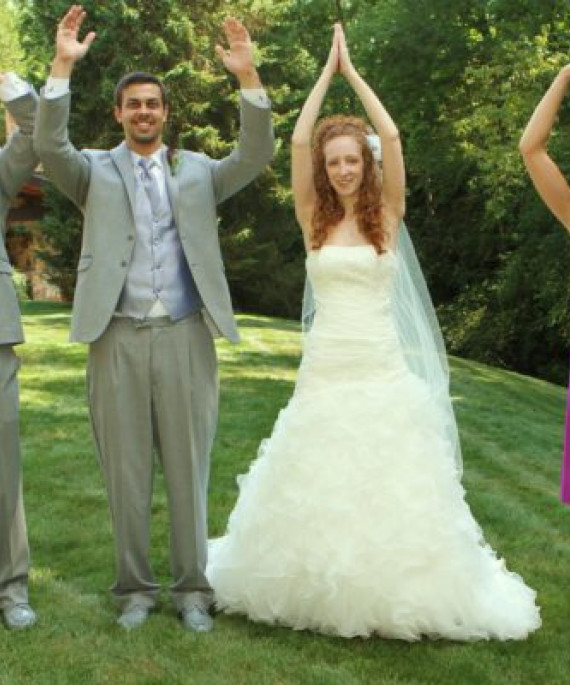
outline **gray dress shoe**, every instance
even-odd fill
[[[134,605],[125,609],[125,610],[117,620],[117,624],[126,630],[131,630],[139,627],[147,620],[149,612],[149,608],[138,605]]]
[[[4,610],[4,620],[7,627],[12,630],[16,630],[28,628],[32,626],[36,623],[36,614],[30,606],[26,604],[18,604]]]
[[[206,609],[197,606],[196,606],[181,610],[181,617],[183,625],[186,630],[197,632],[207,632],[212,630],[214,626],[214,622],[213,619]]]

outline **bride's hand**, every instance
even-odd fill
[[[339,34],[340,24],[335,24],[334,26],[332,42],[328,58],[324,68],[324,71],[331,77],[339,71]]]
[[[336,23],[335,27],[338,41],[339,59],[339,64],[338,71],[346,78],[355,71],[354,67],[351,60],[344,32],[342,26]]]

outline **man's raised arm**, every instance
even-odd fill
[[[224,23],[223,29],[228,43],[228,49],[216,45],[216,52],[227,70],[237,78],[242,92],[240,137],[237,148],[225,159],[212,162],[216,199],[218,203],[230,196],[246,185],[257,176],[272,159],[274,151],[274,141],[269,100],[265,92],[254,63],[252,42],[246,28],[236,18],[229,18]]]
[[[0,74],[0,97],[18,128],[9,138],[6,145],[0,152],[0,192],[9,199],[15,196],[23,185],[30,177],[37,164],[37,157],[33,151],[32,138],[37,107],[37,94],[29,85],[14,74]]]
[[[58,188],[80,207],[84,206],[89,180],[89,164],[86,158],[70,143],[67,130],[70,104],[69,82],[75,63],[85,56],[95,37],[95,32],[89,32],[80,42],[79,33],[86,15],[81,5],[73,5],[58,24],[56,36],[56,52],[48,81],[42,92],[34,136],[34,147],[41,160],[46,174]]]

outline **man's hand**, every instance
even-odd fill
[[[80,29],[86,16],[86,14],[81,5],[72,5],[58,25],[56,37],[56,56],[52,65],[52,70],[51,75],[55,77],[69,77],[75,63],[85,56],[96,36],[95,32],[89,32],[81,42],[78,37]]]
[[[224,23],[223,28],[229,47],[227,50],[218,44],[215,49],[218,56],[223,62],[226,69],[237,77],[242,88],[260,88],[261,84],[253,60],[253,45],[247,30],[240,21],[234,18],[228,18]]]

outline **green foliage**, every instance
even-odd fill
[[[21,74],[22,70],[23,53],[21,48],[17,22],[17,13],[13,4],[7,0],[0,0],[0,25],[2,29],[0,32],[0,72],[6,72],[10,71]],[[0,120],[0,134],[4,140],[5,134],[5,127],[4,116]]]
[[[223,40],[221,29],[223,19],[230,12],[243,18],[259,45],[260,71],[263,79],[268,70],[285,75],[302,72],[301,66],[307,55],[293,44],[275,46],[267,36],[276,35],[290,3],[246,0],[232,3],[231,11],[224,2],[195,3],[182,0],[163,0],[155,2],[116,0],[110,3],[84,2],[88,17],[85,30],[97,30],[97,38],[84,62],[77,65],[72,79],[73,103],[69,135],[77,147],[111,147],[122,141],[122,131],[112,117],[112,97],[114,85],[124,73],[138,69],[154,72],[164,80],[169,91],[170,111],[167,139],[173,146],[201,150],[214,157],[226,155],[235,143],[238,130],[238,100],[235,80],[227,74],[215,56],[214,46]],[[220,208],[222,244],[228,250],[229,276],[238,309],[271,311],[291,316],[298,314],[302,285],[301,244],[297,228],[291,223],[290,198],[284,186],[288,181],[288,174],[280,170],[289,163],[281,143],[277,171],[270,171]],[[69,292],[69,279],[76,265],[80,239],[79,216],[66,201],[50,193],[47,200],[48,214],[42,226],[51,247],[44,256],[50,267],[50,277]],[[40,63],[48,64],[53,48],[50,43],[57,20],[65,11],[67,3],[48,0],[30,0],[23,15],[22,28],[34,73],[41,74]],[[268,79],[277,86],[268,90],[275,100],[277,136],[289,136],[292,126],[287,78]],[[255,237],[250,243],[241,239],[245,233]]]
[[[48,279],[59,287],[62,298],[66,301],[71,301],[75,287],[76,265],[79,259],[81,246],[82,218],[80,213],[73,203],[61,195],[51,186],[46,184],[44,194],[44,203],[45,213],[40,223],[40,228],[47,248],[38,250],[38,255],[46,265],[46,275]]]
[[[23,54],[20,44],[17,21],[17,12],[13,3],[8,0],[0,0],[0,25],[2,29],[0,33],[0,72],[13,71],[17,73],[21,71]]]
[[[497,16],[495,30],[489,33],[486,64],[471,63],[463,74],[472,94],[476,93],[477,108],[465,104],[454,122],[455,137],[461,141],[465,158],[473,169],[468,188],[482,210],[480,226],[467,226],[481,237],[481,249],[475,253],[485,268],[484,279],[493,283],[486,310],[474,335],[455,351],[529,372],[540,374],[561,382],[565,379],[566,351],[570,322],[568,305],[569,281],[566,267],[570,253],[564,233],[550,214],[543,208],[526,175],[518,150],[518,140],[534,107],[556,73],[568,60],[560,48],[560,28],[570,24],[570,11],[543,7],[532,23],[529,14],[510,16],[508,3],[503,3],[504,14]],[[559,134],[553,137],[551,151],[563,168],[570,169],[570,150],[565,142],[567,129],[564,113]],[[463,291],[473,286],[473,281],[466,280],[462,287]]]
[[[19,301],[22,302],[29,300],[28,285],[26,275],[14,269],[12,276],[12,281]]]
[[[361,2],[351,29],[350,43],[356,45],[356,60],[400,125],[405,147],[409,189],[407,218],[435,301],[439,306],[450,350],[464,355],[563,381],[570,321],[566,268],[568,251],[564,233],[540,203],[526,175],[518,150],[519,137],[537,102],[560,67],[565,64],[570,11],[562,2],[493,0],[450,3],[445,0],[400,0],[381,4]],[[563,110],[559,133],[553,137],[551,151],[564,170],[570,171],[567,107]]]
[[[87,0],[88,28],[98,30],[98,37],[84,63],[77,66],[73,79],[72,138],[78,147],[110,147],[123,137],[111,114],[113,85],[122,74],[137,67],[156,71],[167,83],[171,92],[170,142],[220,157],[232,147],[237,132],[236,87],[213,55],[223,17],[230,11],[244,19],[257,43],[260,73],[272,99],[277,140],[276,157],[268,173],[221,207],[221,238],[235,305],[239,310],[298,316],[304,272],[304,251],[291,204],[289,142],[296,117],[325,60],[329,47],[332,22],[343,19],[355,65],[379,94],[399,126],[404,144],[408,179],[407,221],[453,352],[563,381],[570,328],[569,285],[565,267],[568,248],[564,233],[541,204],[526,175],[518,150],[518,140],[532,111],[558,69],[567,61],[570,9],[561,0],[466,0],[462,3],[439,0],[249,0],[197,3],[186,0],[113,0],[104,4]],[[54,26],[67,7],[65,0],[27,0],[22,9],[23,42],[33,76],[42,80],[51,57]],[[53,275],[73,273],[78,247],[79,226],[64,201],[49,199],[51,218],[46,226],[53,250]],[[565,104],[549,149],[570,178],[570,108]],[[362,112],[357,100],[342,80],[334,81],[322,112]]]

